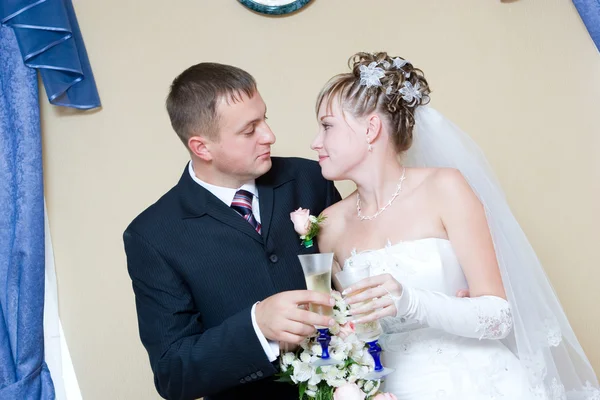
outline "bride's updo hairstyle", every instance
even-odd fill
[[[351,57],[348,62],[351,72],[339,74],[330,79],[321,91],[317,99],[316,108],[317,113],[323,102],[326,101],[326,109],[331,110],[332,100],[337,99],[344,112],[348,112],[355,117],[363,117],[373,112],[379,113],[388,128],[395,147],[398,153],[408,150],[412,144],[413,132],[415,122],[414,113],[418,106],[428,104],[430,89],[422,71],[416,68],[408,61],[400,57],[391,57],[385,52],[372,53],[359,52]]]

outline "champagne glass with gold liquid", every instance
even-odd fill
[[[307,289],[329,295],[331,295],[331,277],[334,253],[315,253],[317,254],[298,255],[304,273]],[[316,341],[321,345],[322,353],[319,359],[309,364],[316,366],[335,365],[341,362],[330,357],[329,352],[329,344],[331,340],[328,327],[324,326],[316,326],[319,335]],[[316,304],[309,304],[310,311],[326,316],[333,317],[333,307]]]
[[[395,370],[393,369],[384,367],[381,363],[381,348],[377,341],[383,332],[379,320],[366,323],[355,324],[354,330],[358,339],[364,342],[368,345],[368,350],[374,361],[374,371],[367,375],[364,379],[381,379]],[[362,265],[353,266],[335,274],[335,276],[343,290],[356,283],[370,276],[370,266],[367,264],[360,264]],[[357,303],[356,306],[367,305],[371,300],[365,302]],[[365,290],[361,290],[354,293],[355,295]]]

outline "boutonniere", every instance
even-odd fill
[[[318,216],[310,215],[310,210],[307,209],[300,208],[290,213],[290,217],[294,225],[294,229],[298,234],[303,244],[306,248],[310,248],[313,244],[313,239],[320,233],[320,225],[326,218],[322,213]]]

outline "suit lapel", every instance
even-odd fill
[[[195,182],[190,176],[186,166],[178,185],[174,188],[180,193],[182,218],[187,219],[200,218],[210,216],[224,224],[245,234],[262,244],[264,237],[257,233],[251,225],[240,215],[207,190]],[[259,193],[259,198],[261,210],[261,219],[263,203]]]
[[[262,235],[265,240],[268,238],[273,211],[273,203],[274,191],[273,187],[269,186],[263,186],[257,185],[258,193],[259,193],[260,211],[261,225]]]
[[[288,182],[293,180],[294,178],[283,171],[279,171],[274,167],[268,172],[256,180],[259,197],[262,235],[266,242],[269,233],[277,195],[279,187]],[[293,210],[289,210],[291,213]]]
[[[239,214],[216,197],[209,193],[212,198],[208,200],[207,204],[206,213],[207,214],[225,224],[247,235],[258,242],[263,243],[263,237],[254,229],[252,225]]]

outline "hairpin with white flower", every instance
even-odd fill
[[[407,81],[403,81],[403,87],[398,91],[402,95],[402,99],[407,102],[409,106],[413,106],[417,104],[422,98],[422,94],[420,90],[420,83],[418,82],[413,86],[411,82]]]
[[[410,63],[410,61],[402,59],[403,58],[397,57],[392,60],[393,61],[393,65],[396,69],[401,70],[406,65]],[[404,74],[405,78],[409,78],[410,76],[410,72],[406,71],[405,72]]]
[[[392,60],[393,62],[393,66],[397,69],[402,69],[405,65],[411,63],[407,60],[405,60],[399,57],[397,57]]]
[[[379,64],[376,62],[371,62],[368,66],[362,65],[359,67],[360,73],[360,85],[365,85],[367,88],[380,86],[382,85],[380,79],[385,76],[385,71],[381,68],[377,66]]]

